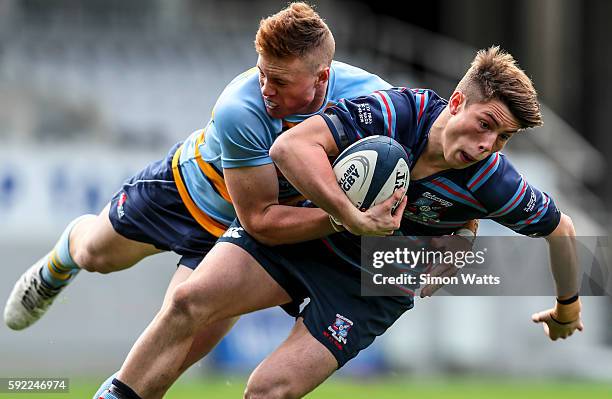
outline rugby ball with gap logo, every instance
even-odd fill
[[[344,150],[336,159],[332,166],[338,183],[341,188],[356,207],[365,210],[389,198],[397,188],[407,190],[409,182],[409,170],[407,153],[397,141],[389,137],[377,135],[364,138],[354,143]]]

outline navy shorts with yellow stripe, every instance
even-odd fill
[[[116,232],[129,239],[154,245],[158,249],[175,252],[181,256],[179,264],[195,269],[214,244],[217,238],[202,227],[191,215],[182,200],[173,177],[172,164],[173,156],[182,144],[178,143],[172,148],[164,159],[151,163],[138,173],[126,181],[112,199],[110,204],[109,215],[111,223]]]
[[[413,297],[371,297],[361,296],[360,270],[334,254],[319,240],[297,244],[268,247],[258,242],[248,234],[236,220],[219,240],[237,245],[247,251],[292,298],[293,302],[283,307],[291,316],[302,317],[310,334],[328,349],[338,361],[339,368],[372,343],[376,337],[382,334],[406,311],[413,307]],[[300,313],[298,306],[306,298],[310,298],[308,303]]]

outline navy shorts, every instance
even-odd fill
[[[172,167],[172,157],[182,143],[175,145],[164,159],[151,163],[134,176],[127,180],[111,200],[109,215],[111,223],[116,232],[129,239],[150,244],[161,250],[172,251],[182,256],[179,263],[194,270],[214,244],[217,238],[205,230],[191,215],[183,203],[173,178]]]
[[[217,242],[230,242],[246,250],[292,298],[293,302],[283,307],[290,315],[303,318],[305,325],[313,337],[329,349],[338,362],[339,368],[372,343],[376,337],[382,334],[406,311],[413,307],[413,297],[367,297],[361,295],[360,270],[334,254],[319,240],[297,244],[268,247],[258,242],[247,233],[236,219],[229,229],[234,234],[225,234]],[[300,311],[297,305],[306,298],[310,299],[307,305]]]

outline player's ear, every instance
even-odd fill
[[[464,104],[465,100],[465,96],[461,91],[455,90],[451,96],[449,100],[448,107],[449,105],[449,112],[453,115],[457,114],[463,104]]]
[[[328,82],[330,73],[330,69],[327,65],[327,67],[325,67],[317,73],[317,84],[325,84]]]

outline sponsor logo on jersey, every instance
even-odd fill
[[[449,207],[453,205],[454,204],[446,200],[440,198],[435,195],[430,193],[431,192],[424,192],[423,195],[423,197],[427,198],[439,203],[444,206],[447,207]]]
[[[424,192],[415,202],[410,201],[407,205],[404,215],[413,221],[436,222],[440,220],[440,218],[453,203],[437,196],[429,192]]]
[[[122,192],[117,203],[117,214],[119,218],[121,218],[125,215],[124,206],[124,205],[127,200],[127,196],[125,192]]]
[[[242,237],[240,233],[240,232],[245,230],[241,227],[229,227],[223,235],[222,237],[229,238],[238,239]]]

